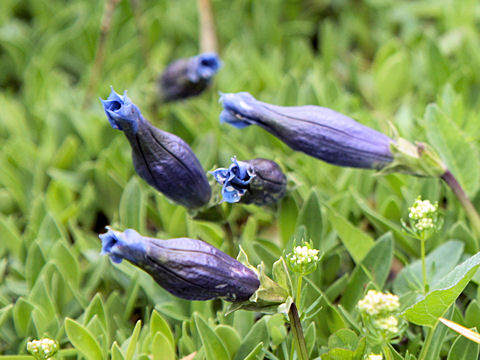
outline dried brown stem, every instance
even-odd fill
[[[101,25],[99,39],[97,45],[97,49],[89,80],[87,87],[86,93],[84,99],[83,107],[85,108],[88,104],[90,100],[92,94],[95,89],[104,61],[106,48],[106,44],[111,27],[113,16],[114,11],[116,7],[120,0],[107,0],[105,6]]]
[[[218,42],[216,34],[215,24],[211,5],[210,0],[198,0],[198,5],[199,19],[200,29],[199,33],[200,39],[200,50],[203,54],[203,52],[213,52],[218,53]]]

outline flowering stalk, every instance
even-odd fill
[[[288,314],[293,335],[293,340],[295,347],[297,351],[297,355],[300,360],[308,360],[308,352],[306,346],[305,340],[301,323],[296,305],[292,303],[289,310]],[[290,357],[293,359],[293,356]]]
[[[402,219],[401,221],[404,228],[411,236],[420,240],[421,244],[421,257],[422,267],[423,289],[425,294],[429,292],[429,287],[427,278],[425,258],[426,257],[425,250],[425,241],[441,228],[443,221],[438,212],[438,203],[433,204],[428,200],[422,200],[420,195],[409,209],[409,226]]]
[[[476,251],[480,251],[480,217],[478,213],[460,184],[451,172],[447,169],[441,178],[451,189],[454,194],[457,198],[464,209],[466,214],[470,221],[473,229],[476,241]]]

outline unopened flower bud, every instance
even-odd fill
[[[198,95],[204,91],[210,84],[213,77],[217,72],[221,65],[220,58],[214,53],[205,53],[189,58],[176,60],[165,69],[158,81],[159,90],[161,98],[164,102],[179,100]]]
[[[234,302],[247,300],[261,285],[255,272],[211,245],[203,241],[186,238],[181,238],[162,240],[142,236],[132,229],[121,232],[109,229],[107,233],[100,235],[102,242],[102,254],[108,254],[114,262],[118,263],[125,259],[148,273],[162,287],[177,297],[189,300],[206,300],[220,298]]]
[[[113,128],[123,131],[127,138],[132,149],[133,164],[136,171],[142,179],[172,200],[189,208],[196,208],[205,205],[210,199],[211,191],[208,181],[199,161],[187,143],[177,136],[159,129],[155,127],[143,117],[138,107],[127,97],[126,91],[122,97],[113,90],[107,100],[101,100],[108,119]]]
[[[257,205],[264,205],[276,202],[284,196],[287,184],[286,177],[278,165],[273,161],[266,159],[260,158],[244,161],[238,161],[234,157],[229,168],[220,168],[211,172],[217,182],[223,186],[222,191],[222,196],[224,201],[232,203],[239,201],[246,204],[253,203]]]
[[[238,128],[242,128],[251,125],[258,125],[278,138],[294,149],[335,165],[362,168],[369,168],[380,169],[392,162],[393,157],[389,147],[393,140],[387,136],[375,130],[363,125],[344,115],[327,108],[316,106],[306,106],[286,107],[273,105],[259,101],[247,92],[222,94],[221,99],[224,109],[220,116],[220,121],[228,123]]]
[[[41,338],[43,339],[29,341],[27,344],[27,351],[38,360],[43,360],[50,359],[58,350],[58,345],[56,341],[52,339],[48,338]]]

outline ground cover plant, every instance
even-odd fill
[[[480,306],[480,274],[479,161],[480,4],[475,0],[255,1],[122,1],[1,0],[0,9],[0,359],[372,359],[477,359],[479,354]],[[299,108],[310,104],[328,109]]]

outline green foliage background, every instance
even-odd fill
[[[221,301],[189,302],[172,297],[145,274],[129,264],[114,265],[100,253],[98,234],[106,224],[164,238],[183,236],[200,238],[226,250],[224,229],[218,224],[193,220],[182,207],[176,206],[154,191],[134,174],[128,143],[121,133],[110,128],[97,97],[107,98],[111,84],[118,93],[128,88],[129,96],[155,125],[183,137],[192,147],[206,170],[227,165],[232,154],[242,160],[261,156],[277,161],[288,175],[290,192],[279,205],[267,210],[238,204],[228,208],[236,242],[246,250],[252,263],[266,262],[267,270],[297,238],[306,237],[325,254],[318,271],[309,276],[303,299],[305,309],[313,304],[304,328],[311,357],[339,348],[343,349],[321,358],[350,358],[361,345],[355,303],[363,296],[365,285],[392,290],[401,296],[405,309],[418,301],[418,243],[401,232],[400,220],[418,195],[440,203],[446,221],[442,231],[427,243],[430,259],[429,276],[434,290],[426,300],[434,304],[422,313],[411,307],[404,313],[409,321],[436,328],[434,354],[423,355],[429,358],[478,354],[477,345],[463,346],[453,333],[434,325],[436,317],[448,313],[456,321],[471,327],[480,326],[477,269],[476,242],[458,202],[439,180],[400,175],[376,176],[372,171],[338,168],[293,151],[259,128],[236,129],[219,123],[218,92],[248,91],[258,99],[280,105],[314,104],[332,108],[382,132],[432,144],[479,208],[480,63],[480,4],[474,0],[399,0],[213,1],[223,65],[211,89],[196,99],[160,106],[156,102],[155,79],[170,60],[198,54],[198,19],[195,1],[140,1],[140,35],[129,0],[122,0],[114,13],[103,67],[94,90],[86,93],[98,39],[104,3],[99,1],[27,0],[1,0],[0,11],[0,354],[25,354],[27,340],[48,335],[61,343],[59,358],[122,359],[171,359],[198,351],[197,359],[285,358],[290,339],[281,315],[258,317],[243,310],[225,317]],[[400,354],[417,354],[422,347],[422,328],[412,325],[403,343],[396,348]],[[413,265],[392,283],[393,276],[406,264]],[[468,257],[462,268],[449,272]]]

